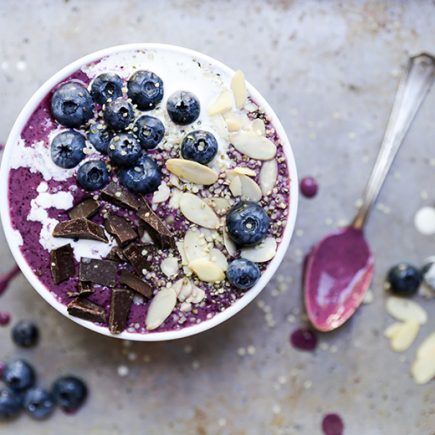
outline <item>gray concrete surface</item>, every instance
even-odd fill
[[[9,339],[10,328],[0,328],[0,360],[19,354],[34,362],[39,371],[42,386],[63,372],[74,372],[86,378],[92,391],[88,404],[75,416],[65,416],[59,412],[47,422],[35,423],[24,417],[9,425],[0,425],[0,434],[208,434],[321,434],[321,417],[328,412],[338,412],[343,418],[347,435],[435,435],[435,385],[415,386],[408,372],[417,344],[403,355],[393,354],[381,333],[390,320],[384,310],[383,278],[389,266],[404,259],[420,264],[425,256],[434,254],[434,238],[418,235],[412,223],[414,213],[424,204],[434,204],[435,88],[428,97],[400,153],[380,198],[381,210],[374,211],[366,231],[376,257],[376,276],[373,284],[374,302],[361,308],[352,321],[336,333],[320,336],[321,346],[313,355],[296,351],[288,344],[289,333],[302,323],[299,282],[301,257],[313,242],[352,214],[378,149],[398,80],[398,72],[408,55],[435,49],[435,5],[429,1],[213,1],[169,1],[1,0],[0,5],[0,140],[4,141],[21,107],[43,81],[65,64],[89,52],[116,44],[143,41],[174,43],[202,51],[244,71],[247,77],[267,98],[281,118],[292,143],[301,175],[314,174],[320,181],[320,193],[314,201],[301,199],[297,232],[279,273],[257,301],[270,307],[275,326],[267,326],[264,311],[255,302],[228,323],[202,335],[177,342],[124,345],[119,341],[98,336],[68,321],[50,307],[33,291],[23,277],[19,277],[0,301],[0,308],[12,311],[13,319],[32,318],[40,324],[42,335],[40,346],[30,351],[17,350]],[[431,316],[416,342],[435,329],[435,300],[421,301]],[[13,262],[2,236],[0,271],[7,269]],[[249,346],[252,355],[239,356],[238,350]],[[118,367],[127,366],[128,376],[118,376]]]

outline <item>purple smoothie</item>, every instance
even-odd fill
[[[58,284],[54,284],[50,269],[50,253],[40,243],[39,235],[42,227],[41,223],[28,220],[32,200],[38,195],[37,188],[44,179],[41,173],[32,171],[28,168],[21,167],[10,170],[9,183],[9,198],[12,226],[19,231],[23,239],[23,243],[20,248],[31,269],[46,288],[63,304],[67,305],[72,299],[66,292],[74,292],[78,279],[78,263],[76,262],[76,276]],[[268,138],[277,145],[278,178],[272,195],[261,200],[259,204],[267,210],[271,218],[270,234],[280,243],[289,211],[289,192],[290,182],[285,154],[279,138],[267,115],[251,100],[252,110],[246,113],[250,119],[260,118],[264,120]],[[203,282],[196,284],[206,291],[206,299],[187,313],[181,312],[177,307],[161,326],[152,331],[165,331],[181,329],[202,322],[225,310],[245,293],[233,288],[226,280],[218,286]],[[51,96],[57,85],[40,103],[31,116],[21,134],[26,146],[33,147],[36,141],[42,141],[49,154],[49,134],[60,127],[51,115],[50,105]],[[155,211],[175,235],[177,240],[183,236],[191,224],[179,211],[172,208],[166,203],[160,203]],[[145,319],[150,302],[137,297],[130,310],[127,331],[147,334]],[[62,181],[46,180],[49,192],[68,191],[74,196],[74,204],[91,195],[78,187],[74,176]],[[144,277],[155,289],[162,287],[168,280],[160,271],[160,263],[168,253],[160,250],[153,258],[149,276]],[[162,169],[162,181],[168,183],[170,175],[163,165],[167,159],[179,157],[179,151],[175,149],[157,149],[147,151],[156,161]],[[94,294],[88,296],[90,300],[105,308],[107,315],[110,308],[111,288],[96,285]],[[230,146],[228,153],[233,162],[233,166],[242,165],[259,171],[261,162],[247,158]],[[199,192],[204,199],[228,191],[228,185],[217,183],[211,187],[203,189]],[[133,213],[101,200],[101,213],[108,211],[134,219]],[[51,208],[47,210],[49,217],[62,222],[68,219],[67,211]],[[59,84],[73,80],[89,85],[91,79],[80,70]],[[259,265],[262,272],[267,268],[268,262]],[[102,223],[100,215],[92,219],[98,223]],[[128,264],[124,263],[119,267],[132,270]],[[224,287],[225,293],[218,293],[218,287]],[[111,178],[116,180],[116,172],[112,172]],[[224,249],[222,245],[216,244],[216,248]],[[152,194],[145,197],[150,202]]]

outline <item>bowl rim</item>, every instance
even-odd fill
[[[0,170],[0,216],[8,245],[17,264],[31,285],[47,303],[70,320],[90,330],[103,335],[120,339],[149,342],[174,340],[194,335],[208,330],[226,321],[244,308],[258,296],[276,272],[283,259],[289,245],[294,229],[296,220],[299,194],[297,170],[293,151],[284,129],[278,117],[262,95],[247,81],[247,87],[249,92],[270,117],[283,146],[290,177],[290,208],[286,226],[275,256],[271,261],[255,286],[228,308],[209,319],[203,321],[198,324],[186,327],[179,330],[141,333],[125,331],[117,335],[111,334],[108,328],[81,319],[68,314],[66,306],[58,301],[53,293],[48,290],[31,269],[15,240],[13,235],[16,230],[12,227],[8,197],[9,173],[10,168],[9,161],[15,143],[28,120],[37,106],[57,84],[85,65],[106,56],[119,52],[139,50],[168,50],[197,58],[214,66],[228,74],[234,74],[234,70],[221,62],[209,56],[193,50],[171,44],[149,43],[132,43],[114,46],[93,52],[78,59],[68,64],[45,81],[27,102],[19,114],[8,137],[4,150]]]

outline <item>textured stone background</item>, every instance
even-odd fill
[[[21,107],[42,82],[67,63],[94,50],[126,42],[167,42],[193,48],[215,57],[233,67],[243,69],[250,81],[265,95],[282,120],[295,151],[300,175],[314,174],[321,185],[319,197],[310,201],[301,199],[296,235],[280,271],[256,302],[226,324],[200,336],[171,343],[125,345],[119,341],[95,335],[62,317],[45,303],[20,276],[0,301],[0,308],[11,311],[15,320],[32,317],[41,326],[42,338],[37,349],[26,351],[16,350],[9,339],[9,328],[0,328],[0,359],[21,355],[36,363],[42,386],[51,382],[59,374],[72,371],[87,379],[92,393],[88,404],[74,418],[58,412],[48,422],[34,423],[24,416],[12,424],[0,426],[0,434],[195,434],[320,434],[321,417],[328,412],[338,412],[344,418],[347,435],[435,434],[435,385],[415,386],[408,372],[417,345],[403,355],[392,354],[381,332],[391,321],[384,311],[383,276],[390,265],[405,259],[420,265],[424,257],[434,253],[434,239],[418,235],[411,222],[418,207],[435,202],[434,184],[435,90],[429,95],[399,155],[380,199],[381,208],[373,212],[367,232],[377,260],[373,304],[363,306],[351,322],[335,333],[321,336],[319,349],[313,354],[300,353],[289,346],[288,335],[301,324],[300,258],[319,237],[351,217],[379,146],[398,80],[398,74],[408,55],[435,49],[435,5],[428,1],[213,1],[19,0],[0,0],[0,102],[0,141],[4,141]],[[13,262],[2,236],[0,271],[8,269]],[[435,329],[435,315],[420,333],[417,342]],[[435,301],[421,301],[429,313],[435,313]],[[128,376],[118,376],[118,367],[128,367]],[[250,354],[239,356],[238,349],[249,347]]]

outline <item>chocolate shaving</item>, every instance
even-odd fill
[[[153,294],[151,286],[136,275],[126,270],[122,270],[120,273],[119,282],[127,286],[131,289],[135,291],[145,297],[149,299]]]
[[[79,277],[80,281],[89,282],[109,287],[114,287],[116,283],[117,263],[109,260],[104,260],[85,258],[81,258]]]
[[[53,280],[56,285],[74,276],[75,274],[75,264],[74,259],[73,250],[70,244],[65,245],[51,251],[50,254],[50,266]]]
[[[124,256],[134,269],[139,276],[143,275],[145,270],[149,269],[151,265],[151,260],[154,253],[155,255],[155,249],[153,245],[139,244],[132,243],[126,247],[123,251]],[[149,259],[147,258],[152,257]]]
[[[146,224],[146,229],[153,240],[160,248],[175,248],[175,239],[172,233],[163,222],[160,218],[151,208],[148,204],[144,201],[142,205],[138,211],[138,217]]]
[[[112,291],[110,311],[109,318],[109,329],[112,334],[118,334],[122,332],[126,327],[129,313],[133,297],[131,291],[127,289],[113,289]]]
[[[54,237],[60,237],[95,240],[107,243],[108,241],[103,228],[99,225],[91,221],[84,218],[79,218],[58,223],[54,229],[53,234]]]
[[[106,257],[107,261],[108,260],[119,262],[123,262],[127,261],[123,253],[123,251],[120,247],[116,246],[114,246]]]
[[[86,299],[81,298],[77,298],[70,302],[67,307],[67,310],[70,315],[86,320],[99,323],[106,323],[106,314],[104,308]]]
[[[110,214],[105,222],[105,227],[108,232],[114,236],[117,242],[121,247],[132,241],[136,239],[138,235],[132,223],[121,217],[113,214]]]
[[[127,208],[136,211],[140,208],[143,203],[140,197],[132,193],[128,190],[122,186],[117,183],[112,181],[101,191],[101,197],[105,200],[113,204],[118,206]]]
[[[74,292],[67,292],[67,296],[72,297],[84,297],[88,296],[93,293],[94,293],[94,289],[91,282],[83,282],[79,281],[77,284],[76,289],[78,289]]]
[[[98,211],[99,207],[99,202],[92,198],[87,198],[82,201],[74,206],[68,213],[70,219],[88,218],[94,215]]]

